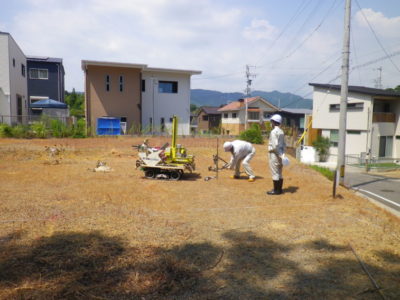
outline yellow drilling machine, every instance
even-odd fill
[[[185,148],[181,145],[176,143],[177,141],[178,125],[177,117],[173,115],[172,130],[172,144],[171,146],[167,143],[161,147],[149,147],[147,138],[142,145],[137,146],[139,158],[136,162],[136,167],[141,169],[143,171],[146,178],[175,180],[180,180],[185,171],[189,171],[191,174],[195,169],[194,155],[188,155]]]

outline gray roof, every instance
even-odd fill
[[[281,109],[280,110],[280,111],[285,112],[291,113],[294,114],[312,114],[312,109],[298,108],[283,108]]]
[[[205,113],[210,115],[211,114],[218,114],[218,115],[222,113],[217,110],[221,107],[206,106],[204,106],[200,108],[205,112]]]
[[[49,57],[33,56],[27,56],[27,61],[45,62],[56,63],[62,63],[62,58]]]
[[[379,89],[360,86],[355,86],[349,85],[348,87],[348,91],[351,92],[365,94],[375,96],[383,96],[396,97],[400,97],[400,93],[388,90]],[[325,84],[313,83],[309,83],[310,86],[329,89],[336,90],[341,90],[341,85]]]

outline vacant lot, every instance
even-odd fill
[[[100,138],[77,140],[0,140],[0,299],[52,299],[56,298],[81,299],[380,299],[380,293],[388,299],[400,299],[400,222],[350,191],[339,188],[339,198],[331,199],[332,184],[318,173],[294,161],[284,171],[285,195],[268,197],[265,193],[272,185],[267,165],[266,146],[258,146],[252,165],[258,177],[255,182],[228,179],[231,171],[222,171],[218,180],[203,181],[204,177],[212,175],[207,169],[212,163],[216,140],[184,138],[178,139],[196,158],[197,172],[178,182],[144,179],[141,170],[135,170],[136,153],[130,146],[141,142],[141,138]],[[97,173],[92,171],[98,160],[104,161],[114,170],[109,173]],[[66,149],[61,154],[50,157],[44,146],[55,146]],[[381,289],[377,291],[360,264],[355,252]],[[169,140],[164,138],[151,138],[150,145],[160,145]]]

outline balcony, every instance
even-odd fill
[[[394,113],[378,112],[374,112],[373,115],[373,120],[371,120],[375,123],[395,123],[396,121],[396,116]]]

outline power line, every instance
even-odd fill
[[[268,64],[269,65],[272,65],[276,63],[284,60],[290,57],[300,49],[312,36],[315,32],[319,30],[319,29],[323,24],[326,20],[328,16],[334,8],[338,0],[334,0],[331,6],[324,16],[320,22],[304,40],[293,50],[288,54]],[[259,68],[267,66],[267,65],[263,65],[265,66],[258,66]]]
[[[275,44],[282,36],[293,22],[311,2],[311,0],[308,0],[307,4],[303,7],[303,6],[306,1],[307,0],[303,0],[303,1],[300,5],[295,12],[295,14],[291,17],[277,37],[269,45],[267,49],[267,51],[261,53],[264,55],[260,55],[260,59],[257,61],[256,65],[258,65],[263,56],[269,51],[271,50],[271,49]]]
[[[399,73],[400,71],[400,70],[398,67],[391,58],[388,54],[384,46],[383,46],[376,33],[369,21],[365,14],[364,13],[358,1],[359,0],[356,0],[356,3],[359,8],[361,13],[369,27],[375,38],[377,42],[385,54],[386,54],[393,65],[397,70]]]

